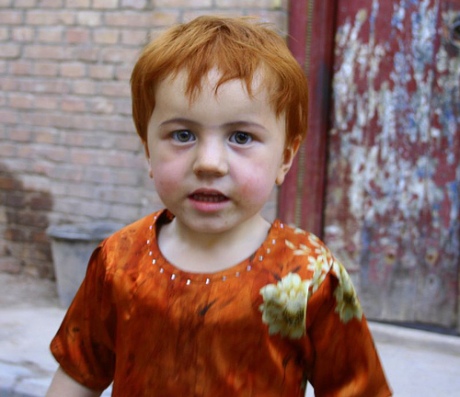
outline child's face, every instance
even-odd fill
[[[222,85],[216,93],[214,87],[218,77],[217,72],[212,71],[204,82],[202,89],[192,102],[184,93],[186,77],[183,72],[173,79],[169,78],[159,84],[156,91],[156,105],[149,124],[147,145],[151,173],[159,196],[168,209],[176,216],[176,220],[195,233],[217,233],[229,231],[245,222],[250,222],[258,216],[261,209],[269,198],[275,183],[281,184],[291,164],[296,149],[285,149],[285,117],[277,117],[269,102],[266,90],[260,88],[256,81],[253,86],[254,96],[250,97],[240,80],[233,80]]]

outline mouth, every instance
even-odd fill
[[[217,191],[200,191],[202,190],[194,192],[188,197],[191,199],[198,202],[211,203],[219,203],[224,202],[228,200],[228,197],[221,193]]]

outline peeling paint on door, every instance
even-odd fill
[[[459,241],[460,121],[460,47],[451,28],[460,11],[460,1],[420,0],[372,0],[351,2],[339,0],[333,87],[332,125],[330,136],[325,224],[325,239],[352,273],[368,317],[396,321],[429,323],[452,328],[457,327],[458,283],[460,247]]]

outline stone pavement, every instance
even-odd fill
[[[0,274],[0,288],[2,293],[0,297],[0,397],[40,397],[44,396],[53,374],[57,366],[48,349],[49,342],[56,331],[66,310],[58,306],[54,284],[48,281],[39,281]],[[369,323],[389,381],[396,397],[460,397],[460,337],[440,335],[433,333],[377,323]],[[310,388],[307,392],[308,397],[315,395]],[[109,396],[111,391],[107,391],[103,396]]]

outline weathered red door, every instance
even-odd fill
[[[327,192],[325,206],[325,240],[354,275],[365,311],[371,319],[432,324],[454,329],[458,326],[459,282],[460,126],[460,0],[338,0],[332,101],[331,106],[331,129],[329,135]]]

